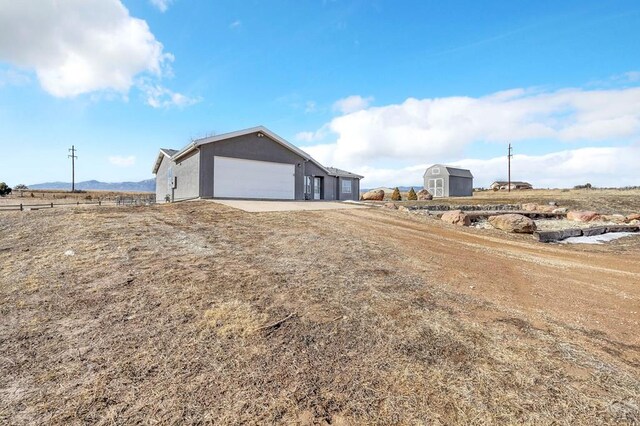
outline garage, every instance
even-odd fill
[[[245,198],[291,200],[295,199],[295,164],[290,164],[216,156],[214,156],[214,198]]]

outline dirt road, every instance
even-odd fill
[[[6,212],[0,218],[0,421],[10,424],[47,423],[146,423],[449,424],[526,423],[607,424],[640,422],[640,288],[639,241],[628,239],[601,246],[543,245],[526,236],[509,236],[498,231],[458,228],[422,217],[377,209],[250,213],[207,202],[146,207]]]

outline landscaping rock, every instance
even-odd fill
[[[522,203],[521,209],[525,211],[530,211],[532,212],[537,210],[538,206],[537,204],[533,203],[524,203],[523,205]]]
[[[502,215],[490,216],[488,219],[489,223],[496,228],[509,232],[518,233],[528,233],[530,234],[536,231],[536,225],[533,220],[523,215],[517,214],[506,214]]]
[[[396,204],[392,203],[385,203],[384,206],[386,208],[396,210],[398,209],[398,205],[397,207]]]
[[[633,214],[626,216],[626,222],[630,222],[636,220],[636,221],[640,220],[640,214]]]
[[[373,191],[369,191],[362,195],[361,199],[363,200],[370,201],[381,201],[384,199],[385,193],[383,190],[371,190]]]
[[[418,192],[417,193],[417,200],[422,201],[428,200],[432,200],[433,198],[432,194],[431,194],[425,189],[423,189]]]
[[[606,227],[593,227],[591,228],[586,228],[582,230],[582,235],[585,236],[589,236],[600,235],[606,233]]]
[[[588,222],[599,219],[600,215],[598,213],[591,211],[569,211],[567,214],[567,219],[570,220],[584,222]]]
[[[568,210],[567,208],[557,208],[553,209],[552,213],[557,214],[565,214],[569,211]]]
[[[410,212],[410,209],[404,206],[399,206],[398,209],[398,211],[406,212]]]
[[[469,226],[471,222],[470,218],[465,213],[460,210],[454,210],[443,213],[441,220],[446,222],[452,224],[460,226]]]
[[[615,214],[611,215],[604,215],[601,217],[601,221],[602,220],[619,224],[622,224],[626,222],[626,218],[624,215],[618,214]]]
[[[553,242],[558,241],[562,239],[562,231],[535,231],[533,234],[534,238],[541,242],[547,243],[548,242]]]
[[[612,226],[608,226],[606,227],[607,233],[612,232],[612,233],[619,232],[638,232],[639,228],[638,226],[626,225],[614,225]]]

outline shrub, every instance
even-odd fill
[[[14,187],[13,186],[13,190],[25,190],[29,189],[26,185],[22,184],[19,184]]]
[[[589,183],[587,183],[583,185],[578,185],[574,186],[574,189],[578,190],[581,189],[592,189],[592,185]]]
[[[413,201],[417,200],[417,196],[416,192],[415,192],[413,187],[411,187],[409,192],[408,193],[407,199],[411,201]]]
[[[0,182],[0,196],[4,196],[9,194],[12,192],[12,188],[11,188],[4,182]]]
[[[402,197],[398,188],[399,187],[396,187],[393,192],[391,198],[394,201],[401,201],[402,199]]]

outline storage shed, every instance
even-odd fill
[[[465,169],[457,168],[440,164],[436,164],[426,169],[424,176],[424,188],[428,190],[434,197],[445,197],[472,196],[473,192],[473,176],[469,170]]]
[[[282,200],[358,200],[362,176],[346,171],[324,166],[303,151],[264,127],[260,126],[252,128],[196,140],[181,150],[161,149],[152,170],[156,177],[156,200],[175,201],[198,198],[263,199]]]

